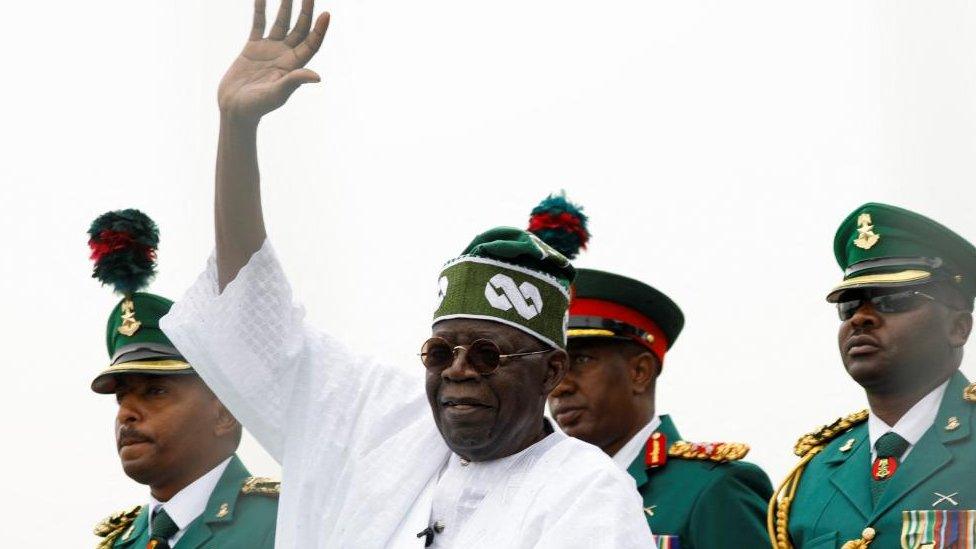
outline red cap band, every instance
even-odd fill
[[[645,339],[634,337],[634,341],[643,345],[652,351],[663,364],[664,356],[668,346],[668,342],[662,330],[650,319],[637,311],[614,302],[604,300],[578,297],[574,296],[570,304],[570,316],[595,316],[629,324],[642,330],[653,336],[653,341],[649,342]]]

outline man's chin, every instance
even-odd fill
[[[121,464],[124,471],[127,476],[138,483],[147,485],[151,484],[153,479],[157,476],[157,472],[159,468],[152,457],[147,455],[127,456],[120,452]]]
[[[887,384],[889,372],[885,365],[879,361],[875,360],[852,360],[845,364],[845,368],[852,379],[864,388],[867,389]]]
[[[132,480],[140,484],[147,485],[151,485],[156,477],[154,468],[145,466],[144,464],[138,463],[129,463],[123,462],[122,466],[125,473]]]
[[[484,456],[490,454],[491,440],[487,430],[482,428],[455,428],[445,432],[442,431],[442,436],[450,449],[456,454],[474,460],[480,460]]]

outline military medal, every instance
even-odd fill
[[[894,474],[898,466],[898,461],[892,457],[888,457],[886,458],[879,458],[874,461],[872,468],[872,476],[874,480],[879,481],[887,480],[889,478]]]

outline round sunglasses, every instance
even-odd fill
[[[938,301],[935,297],[920,291],[910,290],[868,297],[864,296],[854,299],[837,302],[838,315],[842,321],[849,320],[863,304],[869,302],[876,311],[883,313],[901,313],[917,309],[929,301]]]
[[[442,338],[433,337],[424,342],[419,353],[422,362],[427,369],[434,371],[442,371],[449,367],[463,349],[465,359],[477,373],[484,376],[494,373],[503,360],[548,353],[551,349],[519,353],[502,354],[497,344],[487,339],[479,339],[466,346],[453,346]]]

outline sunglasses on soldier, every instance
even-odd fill
[[[424,366],[429,370],[439,372],[448,369],[463,350],[465,360],[479,375],[486,376],[494,373],[502,362],[510,359],[546,353],[552,349],[518,353],[502,354],[497,344],[487,339],[479,339],[466,346],[453,346],[441,337],[433,337],[424,342],[419,355]]]
[[[927,302],[932,301],[941,301],[933,296],[917,290],[906,290],[904,291],[873,295],[867,292],[855,294],[853,298],[843,299],[837,302],[837,308],[840,319],[844,321],[851,319],[861,306],[869,302],[876,311],[883,313],[899,313],[911,311],[917,309]]]

